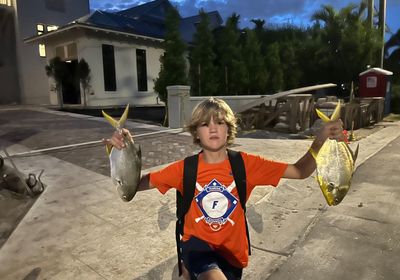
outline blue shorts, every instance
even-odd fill
[[[220,269],[224,274],[228,280],[237,280],[241,279],[242,275],[242,268],[238,268],[233,266],[229,263],[221,256],[214,251],[207,243],[195,237],[191,237],[190,239],[184,242],[181,242],[183,263],[188,270],[191,276],[191,279],[196,279],[202,273],[208,271],[212,269]]]

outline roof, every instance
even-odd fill
[[[366,74],[372,72],[380,74],[390,76],[388,75],[393,75],[393,72],[388,71],[381,68],[371,68],[359,74],[359,76],[365,75]]]
[[[180,31],[182,39],[183,40],[188,43],[194,42],[193,41],[193,37],[196,31],[197,26],[200,22],[201,20],[201,16],[199,15],[194,15],[196,16],[187,17],[182,19],[180,25]],[[209,24],[212,30],[213,29],[214,29],[222,24],[222,19],[218,12],[219,11],[214,11],[206,13],[209,19]]]
[[[140,5],[121,11],[120,11],[115,14],[126,16],[133,18],[139,19],[143,17],[151,17],[161,19],[164,21],[168,9],[173,7],[168,0],[156,0]]]
[[[77,27],[112,31],[119,33],[142,36],[148,38],[152,38],[162,40],[165,34],[165,19],[168,8],[173,7],[168,0],[157,0],[114,13],[98,10],[93,13],[80,18],[51,32],[25,39],[26,43],[36,41],[59,34],[63,31]],[[200,21],[200,16],[196,15],[185,18],[181,18],[180,29],[182,40],[188,43],[192,42],[194,33],[196,32],[196,26]],[[217,11],[213,11],[208,13],[211,28],[214,29],[222,24],[222,19]]]

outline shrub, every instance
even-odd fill
[[[400,114],[400,85],[393,85],[392,89],[391,98],[391,112],[393,113]]]

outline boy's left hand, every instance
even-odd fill
[[[325,123],[316,136],[316,140],[321,143],[324,143],[327,138],[334,140],[340,141],[344,141],[347,140],[343,131],[343,122],[339,119],[340,120],[332,121]]]

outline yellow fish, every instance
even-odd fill
[[[128,136],[124,135],[123,137],[125,145],[123,149],[119,150],[110,146],[106,146],[106,150],[109,157],[111,173],[111,177],[117,188],[118,193],[122,200],[129,201],[134,197],[138,189],[141,173],[141,167],[142,163],[141,158],[141,150],[140,145],[136,143]],[[129,104],[128,104],[122,116],[118,121],[102,111],[104,117],[119,133],[127,119],[129,108]]]
[[[329,206],[336,205],[340,203],[346,195],[350,187],[353,174],[354,173],[355,163],[358,153],[359,146],[358,144],[355,152],[353,152],[347,143],[342,141],[338,142],[337,140],[327,139],[317,154],[311,150],[311,153],[315,159],[317,168],[316,169],[316,179]],[[339,101],[331,117],[327,117],[324,113],[317,109],[316,110],[318,116],[325,122],[339,119],[340,115],[340,103]]]

